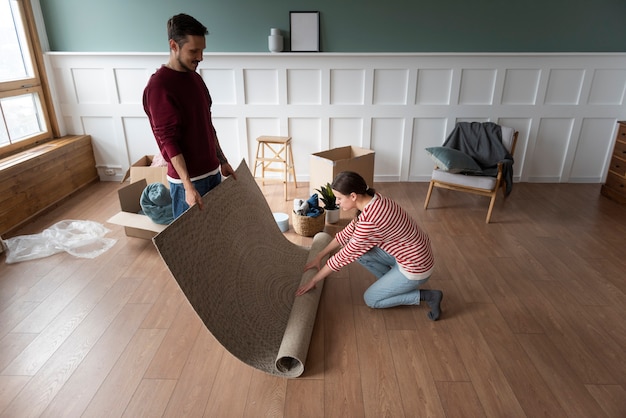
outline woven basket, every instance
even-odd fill
[[[292,219],[293,227],[296,233],[300,235],[309,237],[313,236],[319,232],[323,231],[325,224],[325,211],[321,208],[321,214],[316,217],[303,216],[296,213],[292,211]]]

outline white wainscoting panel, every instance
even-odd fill
[[[549,179],[549,181],[557,181],[563,171],[566,157],[567,149],[571,137],[574,120],[571,118],[542,118],[540,124],[535,144],[530,170],[533,175],[533,179]]]
[[[453,71],[450,69],[418,69],[418,75],[417,90],[415,103],[419,105],[448,105],[451,101],[452,79]]]
[[[371,140],[369,148],[376,150],[374,171],[380,176],[391,178],[400,178],[400,174],[402,153],[402,144],[406,142],[404,141],[405,133],[405,118],[373,118],[372,123],[372,127]]]
[[[211,94],[214,105],[237,105],[237,92],[235,72],[233,69],[203,69],[200,72]],[[139,83],[138,85],[143,92],[144,84]]]
[[[303,167],[308,167],[310,160],[310,155],[323,149],[328,149],[320,144],[322,136],[322,131],[324,128],[324,122],[321,118],[313,117],[294,117],[289,119],[288,131],[290,136],[299,139],[299,145],[297,149],[293,144],[294,163],[296,168]],[[295,174],[303,173],[300,168]],[[308,169],[305,174],[308,178]],[[303,176],[298,176],[304,181]],[[326,131],[328,130],[326,123]]]
[[[288,105],[322,105],[322,87],[321,82],[322,80],[321,71],[317,69],[308,70],[306,69],[287,70]]]
[[[614,144],[613,135],[613,120],[605,118],[583,118],[578,142],[575,148],[570,177],[570,181],[575,182],[583,182],[587,179],[600,178],[603,176],[603,168],[606,157],[606,153],[607,149],[612,149]]]
[[[356,146],[361,147],[363,140],[363,126],[364,122],[362,118],[330,118],[330,131],[328,149],[338,148],[348,146]]]
[[[409,71],[405,69],[401,70],[397,70],[391,69],[387,70],[383,69],[374,70],[374,88],[373,105],[407,105],[407,95],[409,91],[408,85],[409,83]]]
[[[458,121],[490,121],[513,127],[520,132],[515,154],[514,177],[516,181],[547,182],[604,182],[618,120],[626,119],[626,54],[387,54],[207,53],[198,70],[210,90],[213,101],[212,115],[223,150],[234,165],[244,158],[252,168],[257,145],[256,138],[262,135],[292,136],[297,179],[308,182],[310,153],[350,145],[373,149],[375,153],[375,181],[428,181],[433,165],[423,148],[442,144]],[[142,104],[143,89],[149,78],[169,57],[165,53],[70,53],[52,52],[45,54],[59,120],[67,134],[90,134],[93,139],[96,160],[102,180],[119,180],[133,161],[158,151]],[[114,169],[116,176],[105,176],[106,168]]]
[[[579,105],[581,93],[583,87],[583,83],[585,79],[585,71],[577,69],[554,69],[550,70],[545,101],[546,104],[555,105]]]
[[[462,69],[460,91],[459,104],[464,105],[492,105],[494,101],[494,93],[497,73],[495,69]]]
[[[502,105],[533,105],[536,103],[539,86],[541,71],[537,69],[506,69],[505,76],[502,99]]]
[[[365,70],[359,69],[355,70],[351,69],[331,69],[331,104],[336,105],[365,105]]]
[[[626,90],[626,70],[607,70],[599,69],[594,72],[588,103],[594,105],[619,105],[624,103],[624,97]],[[620,90],[619,86],[623,86]]]

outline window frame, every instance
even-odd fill
[[[59,127],[56,119],[47,76],[45,69],[44,59],[32,6],[31,0],[16,0],[24,28],[27,46],[33,68],[33,73],[32,77],[15,80],[0,82],[0,97],[5,98],[34,93],[38,95],[41,108],[40,116],[45,124],[47,130],[11,144],[0,146],[0,159],[4,158],[52,139],[60,136]]]

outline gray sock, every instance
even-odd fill
[[[438,290],[420,290],[420,300],[426,301],[431,309],[427,316],[430,320],[435,321],[439,319],[441,312],[440,304],[442,300],[443,296],[442,291]]]

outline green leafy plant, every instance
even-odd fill
[[[331,210],[335,209],[339,209],[339,207],[336,203],[336,199],[331,186],[329,182],[324,186],[322,186],[318,189],[314,189],[320,194],[319,198],[324,204],[325,209]]]

